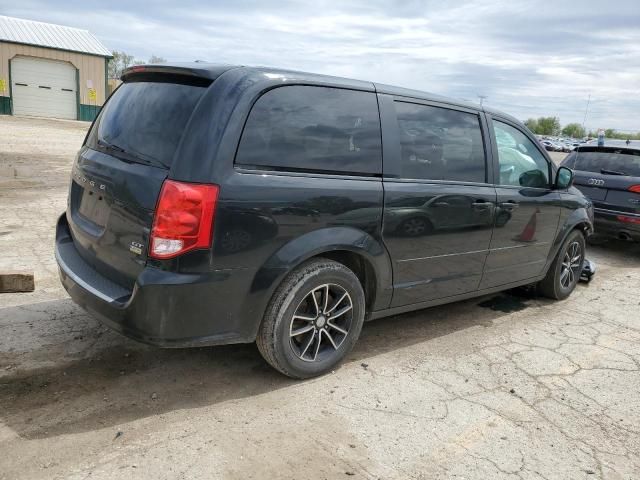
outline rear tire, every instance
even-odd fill
[[[558,252],[545,277],[538,285],[538,289],[541,294],[549,298],[560,300],[566,299],[574,290],[580,278],[582,270],[582,266],[585,255],[585,239],[583,233],[578,230],[574,230],[569,235]]]
[[[321,375],[331,370],[349,353],[359,336],[364,321],[365,307],[365,294],[357,276],[341,263],[318,257],[302,265],[288,275],[276,291],[268,306],[258,332],[256,343],[261,354],[270,365],[283,374],[293,378],[302,379]]]

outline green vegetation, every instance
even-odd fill
[[[580,124],[576,123],[570,123],[565,126],[562,130],[562,135],[572,138],[581,138],[585,137],[585,130]]]
[[[555,136],[559,134],[561,130],[560,120],[556,117],[541,117],[537,119],[531,118],[525,121],[525,124],[534,134]]]
[[[605,129],[605,137],[608,138],[625,140],[627,139],[636,140],[640,140],[640,132],[635,134],[631,133],[619,132],[614,129]],[[597,131],[589,131],[587,136],[593,137],[597,137]]]
[[[586,132],[582,125],[575,123],[569,123],[562,128],[558,117],[541,117],[537,119],[531,117],[524,122],[531,132],[535,134],[549,136],[558,136],[561,134],[566,137],[577,138],[591,137],[596,138],[598,134],[597,131],[590,131]],[[640,140],[640,132],[634,134],[632,133],[619,132],[614,129],[605,129],[605,137],[613,139],[623,139]]]

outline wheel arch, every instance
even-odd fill
[[[251,318],[254,339],[267,306],[277,288],[291,271],[312,258],[321,257],[330,259],[343,264],[352,270],[360,280],[366,295],[367,312],[387,308],[391,300],[392,278],[392,265],[386,250],[382,243],[367,232],[351,227],[330,227],[307,233],[288,242],[271,255],[257,271],[253,279],[250,291],[254,301],[245,302],[245,318]]]
[[[372,262],[360,252],[339,249],[341,250],[336,250],[326,251],[310,258],[326,258],[335,261],[344,265],[352,271],[358,278],[362,286],[365,293],[365,299],[366,311],[371,311],[374,307],[379,287],[377,283],[378,281],[378,275]]]
[[[586,237],[593,233],[593,224],[585,208],[580,208],[571,212],[571,214],[565,218],[563,222],[559,227],[553,244],[548,256],[544,272],[547,272],[558,252],[572,231],[576,230],[580,230]]]

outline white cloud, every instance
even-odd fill
[[[626,130],[640,130],[637,113],[640,109],[640,11],[637,0],[618,1],[614,7],[593,1],[542,2],[485,0],[472,2],[410,1],[385,2],[376,0],[326,1],[267,1],[237,0],[232,3],[215,3],[193,0],[154,3],[116,0],[108,5],[92,0],[59,1],[54,9],[42,0],[25,0],[1,9],[0,13],[90,29],[111,49],[124,50],[143,60],[153,54],[177,61],[200,59],[227,63],[267,65],[345,76],[398,85],[476,101],[478,94],[488,95],[487,103],[523,119],[533,116],[558,115],[563,123],[582,121],[588,94],[593,97],[587,127],[609,127]]]

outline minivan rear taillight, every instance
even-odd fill
[[[169,180],[165,180],[162,187],[156,209],[151,233],[149,257],[160,259],[171,258],[194,249],[209,248],[211,244],[215,211],[219,190],[218,185],[188,183]]]
[[[634,185],[630,187],[629,186],[628,191],[630,191],[636,193],[640,193],[640,185]]]

